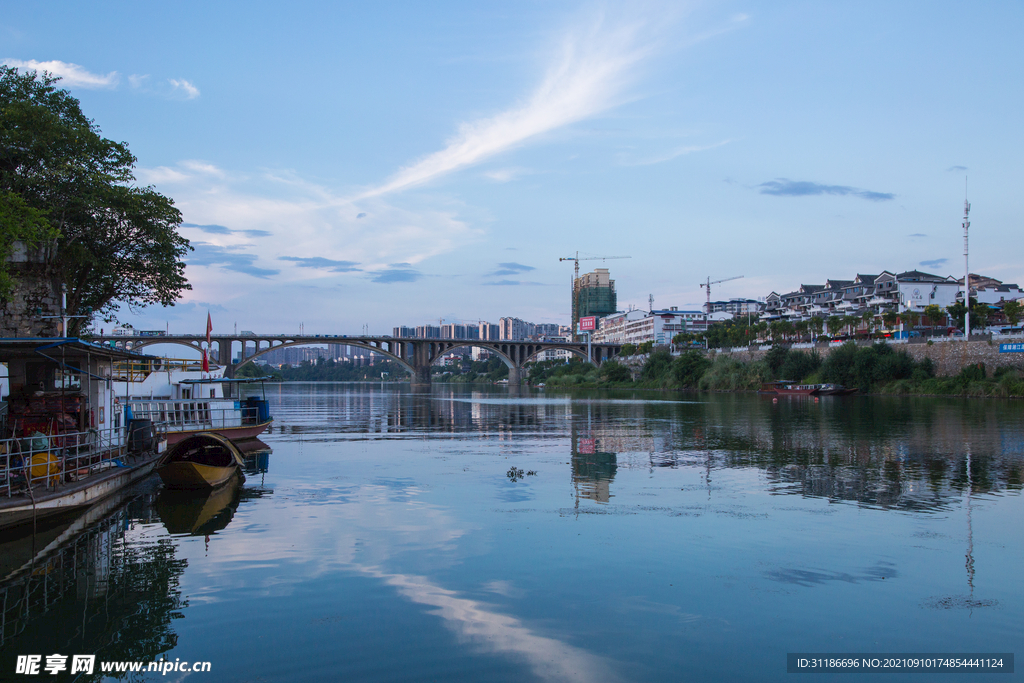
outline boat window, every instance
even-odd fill
[[[191,387],[181,387],[181,398],[186,400],[191,399]]]
[[[216,389],[215,387],[211,387],[210,392],[210,398],[216,398]]]

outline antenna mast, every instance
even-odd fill
[[[968,248],[969,218],[970,204],[967,198],[967,180],[965,176],[965,195],[963,224],[964,236],[964,247],[965,267],[964,290],[965,320],[965,343],[969,341],[970,331],[970,277],[968,261],[969,250]]]

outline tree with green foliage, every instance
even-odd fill
[[[1024,306],[1022,306],[1019,300],[1012,300],[1004,302],[1003,306],[1003,313],[1010,325],[1015,327],[1021,320],[1024,315]]]
[[[939,306],[935,304],[930,304],[925,307],[924,312],[924,316],[932,326],[940,326],[945,324],[947,317],[946,312]]]
[[[629,368],[613,360],[609,360],[602,364],[599,371],[599,375],[602,381],[611,382],[628,382],[632,381],[632,374]]]
[[[675,359],[672,363],[671,370],[676,381],[680,386],[696,388],[707,369],[711,366],[711,362],[704,353],[697,351],[688,351]]]
[[[919,363],[904,350],[896,351],[892,344],[878,343],[871,346],[859,347],[853,342],[849,342],[831,352],[821,365],[821,375],[824,382],[840,384],[849,387],[856,387],[868,392],[876,384],[908,379],[924,380],[934,375],[934,367],[929,359]]]
[[[273,368],[260,365],[253,362],[248,362],[236,369],[235,378],[254,378],[270,376],[272,380],[279,380],[283,379],[281,371]]]
[[[646,381],[660,381],[666,376],[673,362],[673,358],[669,352],[665,350],[659,350],[651,353],[648,357],[641,372],[641,380]]]
[[[807,353],[800,351],[790,350],[784,355],[784,360],[779,371],[781,377],[791,379],[798,382],[807,378],[819,368],[821,364],[821,359],[818,353]]]
[[[60,80],[48,74],[0,66],[0,192],[15,194],[28,207],[44,218],[58,235],[54,262],[67,291],[68,312],[74,315],[91,308],[111,322],[120,306],[141,307],[153,304],[171,305],[189,288],[182,259],[192,246],[176,232],[183,219],[171,200],[149,187],[134,186],[135,159],[125,144],[103,138],[94,122],[85,116],[77,99],[54,85]],[[88,320],[73,317],[69,334],[77,334]]]
[[[765,361],[773,377],[778,377],[789,351],[788,347],[781,345],[774,345],[765,356]]]
[[[971,306],[970,313],[970,323],[972,330],[979,331],[987,325],[988,315],[988,307],[984,304],[979,304],[975,298],[970,299]],[[946,309],[955,326],[963,330],[966,310],[964,305],[960,300],[946,308]]]
[[[868,335],[872,334],[874,326],[875,313],[869,309],[862,312],[860,316],[860,320],[858,320],[857,316],[850,316],[852,330],[850,334],[855,334],[860,322],[862,322],[866,326]]]

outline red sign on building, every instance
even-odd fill
[[[592,316],[582,317],[579,320],[579,331],[591,331],[596,330],[596,317]]]

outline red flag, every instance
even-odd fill
[[[206,335],[207,347],[209,347],[211,340],[211,334],[213,329],[212,322],[209,311],[208,313],[208,318],[206,331]]]
[[[210,371],[209,368],[207,353],[204,348],[202,351],[202,371],[207,373]]]

